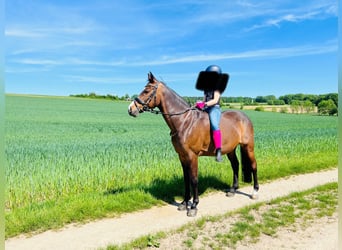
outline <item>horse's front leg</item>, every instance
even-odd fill
[[[184,199],[178,207],[178,210],[181,211],[187,210],[190,206],[190,200],[191,196],[190,191],[190,177],[188,169],[188,164],[186,164],[182,161],[183,174],[185,191],[184,195]]]
[[[187,213],[188,216],[193,217],[197,215],[197,206],[199,203],[198,181],[198,156],[194,156],[190,162],[190,164],[188,169],[190,178],[190,182],[193,194],[193,202],[190,208]]]
[[[193,156],[190,161],[188,157],[187,160],[183,160],[182,163],[184,179],[185,187],[185,193],[184,200],[180,205],[177,210],[183,210],[187,209],[188,210],[187,215],[192,217],[197,215],[197,206],[199,202],[198,185],[198,156]],[[193,201],[191,205],[190,207],[190,200],[191,196],[190,191],[192,190],[193,196]],[[191,190],[190,189],[191,186]]]

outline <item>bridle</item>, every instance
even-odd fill
[[[136,97],[133,102],[139,113],[148,112],[156,114],[168,115],[169,116],[181,115],[191,110],[197,110],[197,108],[192,107],[184,110],[184,111],[176,113],[166,113],[159,111],[154,110],[154,109],[149,107],[150,102],[154,99],[154,106],[156,106],[156,93],[160,82],[157,82],[155,86],[152,87],[154,88],[151,94],[147,99],[146,101],[141,100],[139,97]],[[137,104],[138,103],[143,106],[141,110]],[[148,86],[150,83],[147,85]]]
[[[147,99],[146,101],[141,100],[139,97],[136,97],[134,100],[134,104],[137,109],[139,112],[140,113],[147,111],[153,113],[153,108],[151,108],[150,109],[149,104],[153,98],[154,100],[154,107],[156,104],[156,94],[159,84],[159,82],[156,82],[158,83],[154,86],[152,87],[154,88],[151,94]],[[138,104],[142,105],[142,109],[140,109],[136,103],[140,103]],[[148,83],[147,87],[149,85]]]

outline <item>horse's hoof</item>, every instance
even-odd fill
[[[178,211],[183,211],[187,210],[187,205],[185,204],[180,204],[178,207]]]
[[[258,192],[254,190],[250,197],[252,198],[250,199],[256,200],[260,197],[259,196]]]
[[[235,196],[235,192],[228,191],[226,194],[227,197],[231,197]]]
[[[226,194],[227,197],[231,197],[235,196],[236,192],[236,189],[232,188],[228,190]]]
[[[191,208],[193,209],[189,209],[187,213],[187,216],[190,217],[195,217],[197,214],[197,208]]]
[[[252,194],[251,197],[251,199],[256,200],[260,197],[259,196],[258,194]]]

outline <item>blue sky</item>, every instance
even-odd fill
[[[337,24],[338,0],[266,1],[249,0],[223,1],[180,0],[164,1],[128,0],[124,1],[94,0],[11,0],[5,2],[5,93],[12,93],[54,95],[64,95],[94,92],[98,94],[132,95],[140,93],[147,80],[147,72],[152,71],[156,77],[162,80],[182,96],[202,96],[201,92],[194,88],[198,73],[209,65],[214,64],[221,66],[222,70],[230,74],[230,80],[224,96],[255,96],[293,94],[297,93],[314,94],[323,94],[338,91],[337,72],[338,31]]]

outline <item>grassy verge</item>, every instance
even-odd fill
[[[51,229],[60,228],[67,224],[85,222],[100,218],[117,216],[123,213],[132,212],[138,208],[134,204],[139,204],[138,209],[150,208],[161,203],[150,195],[141,190],[132,190],[132,191],[116,194],[108,194],[104,195],[96,193],[90,194],[82,194],[55,201],[46,202],[39,204],[33,204],[30,206],[17,209],[14,212],[6,214],[6,236],[9,237],[24,233],[39,233]]]
[[[302,192],[297,192],[285,197],[278,198],[269,202],[263,202],[234,211],[221,216],[211,216],[202,218],[192,223],[186,225],[176,230],[168,232],[160,232],[152,235],[148,235],[135,240],[127,244],[116,246],[108,246],[106,250],[127,249],[145,249],[150,247],[167,248],[168,241],[173,243],[172,247],[175,249],[220,249],[223,245],[234,249],[239,244],[252,244],[258,241],[262,234],[277,237],[277,231],[282,228],[287,228],[292,231],[301,230],[307,227],[317,219],[326,216],[332,216],[337,210],[337,183],[330,183]]]

